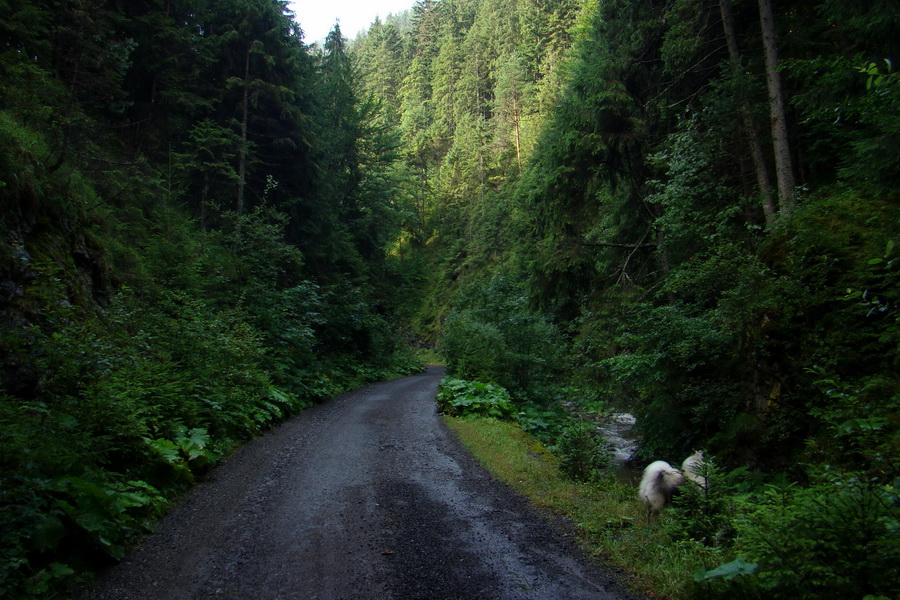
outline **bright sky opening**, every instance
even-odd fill
[[[362,30],[367,29],[377,16],[383,20],[390,14],[396,14],[412,7],[416,0],[292,0],[289,4],[304,33],[304,41],[308,44],[323,41],[338,20],[343,36],[351,40]]]

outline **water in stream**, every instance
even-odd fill
[[[634,485],[637,485],[642,472],[630,466],[629,460],[635,452],[639,446],[639,439],[632,433],[636,420],[633,414],[623,412],[612,412],[603,423],[598,426],[598,430],[611,447],[613,468],[620,481]]]

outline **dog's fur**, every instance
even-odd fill
[[[682,462],[681,470],[684,476],[689,480],[700,486],[701,488],[706,489],[707,485],[707,477],[700,475],[700,468],[704,463],[705,456],[703,451],[697,451]]]
[[[680,471],[664,461],[655,461],[645,468],[639,488],[639,498],[646,508],[648,520],[659,514],[662,510],[671,500],[674,490],[679,486],[685,483],[685,477]]]

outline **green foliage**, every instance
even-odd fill
[[[519,406],[518,422],[523,431],[538,438],[547,445],[552,445],[563,432],[570,418],[569,413],[558,403],[546,403],[526,402]]]
[[[770,210],[774,154],[768,130],[769,104],[757,5],[745,2],[585,3],[575,31],[571,2],[515,2],[501,16],[498,3],[447,1],[420,6],[406,45],[410,63],[397,98],[410,185],[421,227],[408,237],[425,248],[434,270],[425,307],[428,336],[442,325],[441,343],[452,375],[502,384],[520,404],[522,427],[579,449],[588,436],[565,435],[553,401],[572,380],[592,399],[627,407],[638,416],[643,455],[676,456],[696,447],[709,447],[725,467],[777,472],[804,482],[807,462],[890,481],[896,477],[898,370],[896,235],[897,118],[897,7],[884,4],[825,2],[815,10],[795,1],[774,7],[798,188],[798,206],[791,214]],[[768,597],[758,585],[768,562],[736,550],[742,540],[735,518],[755,510],[747,471],[724,475],[713,465],[708,488],[685,488],[660,528],[671,543],[655,538],[633,546],[687,560],[691,572],[703,565],[698,593]],[[483,24],[490,15],[509,39],[488,41]],[[521,135],[521,170],[510,144],[517,126]],[[576,41],[567,65],[555,67],[572,36]],[[722,9],[733,9],[733,32],[723,31]],[[808,497],[825,492],[814,484]]]
[[[512,200],[515,182],[535,148],[541,121],[554,103],[560,77],[556,69],[572,42],[570,30],[582,4],[568,0],[545,2],[483,0],[479,2],[449,0],[416,5],[406,33],[397,22],[376,23],[349,48],[357,60],[362,87],[384,103],[390,123],[396,123],[400,144],[397,153],[403,164],[396,169],[400,185],[391,202],[403,212],[402,231],[396,244],[398,254],[424,260],[422,308],[413,324],[416,334],[435,344],[440,336],[443,316],[448,314],[453,293],[473,280],[467,274],[477,272],[476,278],[508,261],[520,238],[518,209]],[[490,347],[496,342],[484,338],[481,346]]]
[[[861,306],[869,309],[866,315],[868,319],[874,318],[883,322],[879,328],[878,342],[888,344],[887,348],[892,351],[895,343],[900,347],[900,298],[897,293],[900,288],[900,265],[895,255],[895,239],[890,239],[887,243],[883,256],[869,259],[867,263],[870,270],[868,277],[869,288],[861,291],[848,289],[845,299],[857,302]],[[896,358],[900,358],[900,353],[890,353]]]
[[[895,188],[897,181],[895,165],[900,158],[895,150],[900,128],[896,115],[900,97],[900,79],[893,71],[892,60],[884,57],[885,47],[870,48],[868,55],[858,52],[849,56],[817,56],[813,58],[791,61],[789,71],[798,81],[800,91],[793,101],[802,109],[805,118],[804,125],[813,133],[810,137],[815,149],[824,155],[809,159],[815,164],[827,158],[837,164],[840,177],[858,187],[889,193]],[[828,149],[826,142],[840,143],[844,150],[838,153]],[[898,20],[897,10],[893,7],[891,18]],[[859,44],[871,44],[870,39]],[[878,63],[871,61],[878,57]]]
[[[593,364],[595,371],[604,374],[607,384],[600,386],[600,393],[627,394],[628,401],[634,404],[640,430],[646,436],[640,450],[647,456],[677,454],[696,446],[702,434],[720,430],[739,408],[738,387],[728,374],[731,366],[728,353],[736,342],[733,330],[718,311],[701,311],[687,303],[664,304],[659,306],[633,303],[616,324],[618,336],[600,341],[604,346],[614,340],[620,352]],[[591,348],[585,340],[579,349],[583,352],[605,352],[605,348]]]
[[[509,393],[503,388],[494,384],[446,377],[442,380],[438,392],[437,399],[439,411],[450,416],[472,416],[502,419],[510,419],[514,413],[514,407],[511,401]]]
[[[727,181],[717,176],[717,163],[721,149],[714,141],[707,139],[709,132],[703,130],[705,124],[699,118],[692,122],[682,122],[655,154],[649,157],[650,163],[666,173],[664,179],[648,182],[657,189],[646,201],[659,206],[659,216],[654,220],[662,243],[658,251],[666,254],[668,260],[681,263],[684,257],[694,258],[694,254],[707,248],[721,248],[724,240],[731,240],[744,236],[741,232],[742,206],[736,202]]]
[[[728,563],[724,563],[713,569],[708,570],[704,569],[698,571],[694,577],[695,581],[700,582],[708,582],[717,579],[729,581],[739,576],[748,576],[755,572],[758,565],[757,563],[749,563],[740,557]]]
[[[379,109],[346,93],[335,106],[336,92],[353,92],[349,70],[328,81],[279,2],[238,2],[89,6],[42,2],[4,3],[0,57],[0,421],[0,596],[49,598],[123,552],[172,499],[236,446],[314,402],[353,386],[421,368],[400,342],[395,317],[413,274],[387,266],[386,249],[396,232],[393,135],[383,129]]]
[[[749,560],[760,564],[755,573],[742,582],[752,588],[758,586],[771,598],[823,597],[828,598],[861,598],[865,596],[894,597],[900,592],[897,561],[900,544],[899,528],[900,504],[895,486],[876,481],[844,475],[828,474],[823,480],[807,488],[785,486],[768,488],[737,522],[738,532],[737,551]]]
[[[447,318],[441,343],[442,351],[447,358],[448,373],[463,378],[495,381],[506,388],[518,398],[552,399],[552,389],[560,384],[555,380],[563,359],[563,341],[557,329],[543,316],[529,307],[527,297],[521,287],[505,278],[496,277],[486,282],[468,286],[456,304],[456,308]]]
[[[125,549],[140,534],[145,533],[167,505],[167,500],[152,486],[140,480],[113,480],[89,473],[43,478],[32,469],[23,469],[17,475],[3,479],[2,546],[3,569],[0,573],[0,590],[15,597],[43,597],[76,572],[72,567],[82,570],[100,557],[119,559],[124,555]],[[34,564],[45,564],[46,569],[33,569]],[[77,554],[70,551],[77,548]]]
[[[674,498],[671,508],[667,509],[670,517],[664,524],[665,530],[673,539],[695,541],[711,547],[732,547],[735,535],[734,521],[739,497],[738,492],[746,476],[746,468],[741,468],[727,473],[717,466],[713,458],[707,455],[695,472],[705,481],[705,486],[688,479]]]
[[[553,448],[554,452],[559,455],[559,467],[569,477],[577,481],[590,481],[601,475],[610,465],[610,454],[608,444],[597,431],[596,425],[578,419],[572,420],[566,425]]]
[[[871,476],[888,477],[899,472],[898,453],[900,446],[900,433],[895,418],[900,408],[900,393],[896,388],[896,381],[880,376],[863,379],[858,388],[826,375],[821,368],[814,373],[820,377],[816,382],[822,394],[809,406],[809,414],[818,420],[820,426],[807,445],[807,454],[818,462],[829,462],[852,471],[863,470]]]
[[[174,440],[170,440],[163,438],[154,439],[144,438],[149,447],[168,463],[184,469],[186,463],[192,462],[196,465],[208,464],[214,461],[216,456],[208,447],[210,440],[210,436],[204,428],[195,428],[188,431],[183,426],[176,429]]]
[[[584,425],[567,430],[557,400],[574,380],[591,399],[634,406],[648,456],[709,446],[725,464],[802,473],[798,459],[891,482],[898,470],[897,400],[900,351],[897,245],[898,9],[893,3],[825,2],[812,11],[797,1],[776,6],[790,126],[803,193],[794,215],[762,215],[763,171],[773,160],[764,126],[769,111],[755,3],[448,0],[418,3],[409,19],[380,24],[350,47],[336,28],[321,53],[303,45],[281,2],[98,3],[7,2],[0,32],[0,288],[0,475],[4,593],[47,597],[84,568],[69,550],[83,544],[114,557],[149,515],[234,446],[312,402],[365,381],[419,368],[399,342],[397,314],[404,316],[406,338],[441,344],[451,375],[473,381],[445,394],[447,410],[508,416],[517,411],[523,427],[559,444],[580,477],[591,470],[597,447]],[[737,532],[725,516],[743,501],[724,476],[716,486],[686,492],[666,524],[677,544],[636,543],[649,551],[709,557],[701,579],[709,591],[742,589],[762,596],[775,581],[800,595],[828,578],[808,564],[789,569],[751,539],[771,521],[797,534],[779,545],[837,564],[835,591],[857,593],[833,558],[843,541],[809,542],[847,510],[834,498],[873,498],[895,508],[894,492],[859,492],[849,483],[789,489],[779,514],[772,499],[746,504],[748,528]],[[739,54],[725,44],[720,8],[733,3]],[[860,499],[885,527],[859,522],[877,537],[895,525]],[[806,530],[783,514],[808,516]],[[891,595],[879,582],[863,593]],[[746,552],[724,557],[732,540]]]

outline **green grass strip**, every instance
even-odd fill
[[[672,542],[657,524],[647,524],[635,489],[610,477],[589,483],[579,483],[568,479],[559,471],[557,458],[534,437],[522,431],[518,424],[491,419],[475,418],[454,418],[444,416],[445,422],[475,457],[498,479],[529,499],[539,508],[566,519],[572,523],[577,533],[579,543],[586,552],[624,573],[624,582],[637,592],[657,598],[678,599],[694,597],[699,591],[691,575],[700,567],[710,568],[718,563],[721,557],[713,550],[693,541]]]

